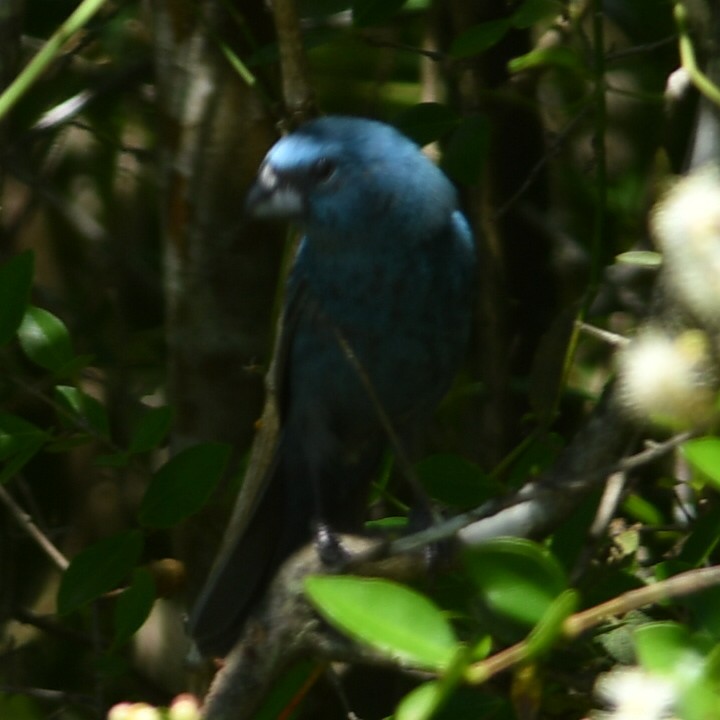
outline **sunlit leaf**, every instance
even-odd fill
[[[528,656],[535,658],[545,653],[555,646],[562,636],[563,622],[576,611],[578,604],[578,595],[575,590],[569,589],[564,591],[550,603],[541,619],[527,638],[527,648]]]
[[[430,681],[419,686],[406,695],[396,709],[395,720],[426,720],[432,717],[440,703],[443,696],[440,683],[436,681]]]
[[[720,487],[720,438],[714,437],[702,437],[687,441],[681,447],[682,453],[692,466],[701,472],[711,481],[716,485]]]
[[[457,641],[451,627],[442,612],[426,597],[409,588],[387,580],[346,576],[313,576],[306,579],[305,590],[312,603],[328,621],[355,639],[366,643],[399,661],[422,667],[440,669],[448,665],[457,647]]]
[[[498,538],[473,548],[464,554],[464,561],[471,578],[481,594],[484,602],[491,611],[515,622],[530,626],[536,625],[543,617],[554,600],[566,587],[565,575],[560,565],[547,551],[531,541],[518,538]]]

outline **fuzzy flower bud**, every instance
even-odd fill
[[[671,297],[709,328],[720,328],[720,169],[714,165],[706,165],[678,182],[657,205],[652,215],[651,226],[656,240],[662,252],[667,282],[667,290]]]
[[[654,423],[673,430],[680,430],[708,425],[716,417],[718,380],[711,353],[710,341],[703,331],[695,329],[685,331],[671,338],[655,328],[643,331],[617,355],[619,397],[626,410],[640,421]]]

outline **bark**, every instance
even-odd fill
[[[160,160],[162,192],[162,215],[165,250],[165,288],[169,366],[169,400],[177,411],[173,443],[175,450],[200,441],[224,441],[241,450],[247,447],[262,405],[262,364],[268,362],[275,292],[284,231],[248,223],[243,218],[243,198],[267,149],[277,137],[269,105],[261,95],[259,77],[242,79],[222,50],[225,46],[242,59],[252,51],[242,40],[249,35],[259,46],[270,36],[270,19],[260,1],[242,5],[243,19],[228,15],[226,3],[155,0],[152,5],[156,39],[157,88],[160,112]],[[217,498],[200,517],[188,523],[181,533],[179,552],[188,565],[191,593],[196,590],[211,561],[229,504],[221,488]]]

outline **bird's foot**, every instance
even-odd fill
[[[455,541],[451,538],[433,542],[425,546],[422,551],[427,569],[430,574],[436,574],[444,571],[451,563],[457,550]],[[417,507],[412,508],[409,517],[408,530],[409,534],[427,529],[440,520],[428,505],[422,504]]]
[[[330,569],[338,569],[346,565],[351,555],[342,544],[337,534],[324,522],[318,521],[314,527],[314,541],[317,552],[323,564]]]

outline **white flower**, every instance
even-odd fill
[[[648,329],[643,331],[617,354],[619,397],[626,410],[638,419],[678,430],[708,425],[716,416],[717,374],[714,368],[709,337],[701,330],[686,330],[672,338],[657,329]]]
[[[599,676],[595,685],[595,692],[599,699],[612,706],[613,710],[596,713],[594,717],[599,717],[605,720],[659,720],[672,717],[673,706],[676,699],[676,689],[668,680],[648,673],[639,667],[617,669]]]

